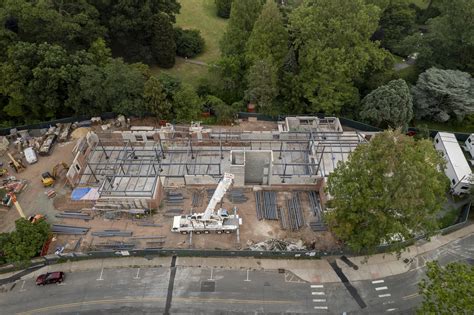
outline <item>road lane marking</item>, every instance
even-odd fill
[[[50,306],[26,311],[18,314],[25,315],[47,312],[47,311],[58,310],[69,308],[74,308],[89,305],[112,304],[137,303],[164,302],[167,299],[163,297],[145,297],[139,298],[136,297],[132,298],[109,299],[78,302]],[[268,305],[277,304],[286,305],[290,304],[299,306],[300,302],[287,300],[247,300],[228,299],[208,298],[181,298],[177,297],[172,299],[184,303],[195,303],[197,302],[206,303],[243,304],[264,304]]]
[[[385,310],[388,312],[391,312],[397,310],[397,308],[392,308],[390,309]]]
[[[27,281],[23,280],[20,290],[20,292],[22,292],[26,291],[24,288],[25,282]]]
[[[382,303],[384,304],[382,305],[393,304],[396,302],[392,301],[387,301]]]
[[[416,297],[419,296],[419,293],[416,293],[402,297],[402,299],[406,300],[407,299],[411,299]]]
[[[211,281],[214,281],[213,276],[213,268],[211,268],[211,272],[210,279],[207,280]]]
[[[384,283],[384,280],[374,280],[373,282],[372,280],[372,284]]]
[[[389,288],[386,286],[382,287],[378,287],[374,289],[377,291],[386,290]]]
[[[325,293],[323,292],[312,292],[312,295],[325,295]]]
[[[314,288],[322,288],[325,286],[323,285],[312,285],[309,287]]]
[[[383,294],[378,296],[381,298],[385,297],[389,297],[392,295],[390,294]]]
[[[249,278],[249,271],[248,269],[246,274],[247,276],[246,280],[243,281],[248,281],[246,282],[251,281]]]
[[[103,274],[104,268],[102,267],[100,275],[98,279],[95,280],[100,281],[104,280],[102,276],[103,276]]]
[[[141,279],[139,278],[140,268],[138,268],[136,276],[135,275],[134,279]]]
[[[326,302],[326,299],[313,299],[313,302],[317,303],[321,303]]]
[[[326,306],[314,306],[314,309],[322,309],[326,310],[329,308]]]

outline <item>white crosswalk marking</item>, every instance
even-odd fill
[[[323,285],[312,285],[309,287],[314,288],[322,288],[325,286]]]
[[[323,292],[312,292],[312,295],[325,295],[325,293]]]
[[[384,283],[384,280],[374,280],[373,282],[372,280],[372,284]]]
[[[326,299],[313,299],[313,302],[318,303],[322,303],[326,302]]]
[[[314,309],[322,309],[326,310],[329,308],[326,306],[314,306]]]
[[[390,294],[383,294],[378,296],[381,298],[384,297],[389,297],[392,295]]]
[[[374,289],[377,291],[386,290],[389,288],[386,286],[382,287],[378,287]]]

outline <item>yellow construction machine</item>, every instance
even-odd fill
[[[7,154],[11,161],[9,163],[15,170],[18,174],[19,173],[25,169],[26,169],[26,167],[21,160],[22,159],[16,159],[9,153],[7,153]]]
[[[68,166],[65,162],[61,162],[54,166],[54,167],[52,171],[52,175],[50,172],[46,172],[41,175],[41,180],[42,182],[44,187],[48,187],[53,186],[56,180],[60,174],[63,169],[67,171],[69,167]]]

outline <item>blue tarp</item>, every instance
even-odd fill
[[[72,191],[71,195],[71,199],[74,200],[80,200],[91,191],[91,188],[89,187],[85,188],[76,188]]]

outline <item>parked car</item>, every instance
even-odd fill
[[[65,277],[65,276],[64,272],[60,271],[56,272],[47,272],[49,273],[39,275],[36,280],[36,284],[39,285],[43,285],[55,283],[60,283],[64,281]]]

